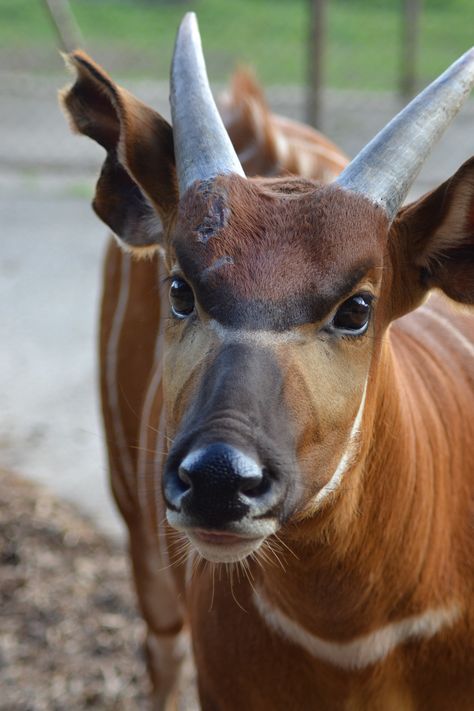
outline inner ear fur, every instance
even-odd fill
[[[83,52],[78,51],[66,56],[66,62],[77,75],[74,84],[61,92],[60,99],[73,130],[91,138],[105,148],[107,154],[96,188],[93,206],[99,217],[112,229],[124,246],[138,252],[153,250],[162,244],[164,234],[175,216],[178,202],[178,193],[175,166],[172,128],[163,117],[112,81],[108,75]]]
[[[401,210],[392,228],[391,248],[396,265],[394,271],[400,280],[400,298],[406,302],[400,307],[403,312],[415,307],[425,296],[427,291],[433,288],[441,289],[451,299],[464,304],[474,304],[474,157],[463,164],[453,176],[436,189]]]

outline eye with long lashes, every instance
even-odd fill
[[[194,294],[192,289],[188,283],[183,279],[174,275],[170,280],[169,299],[173,316],[179,319],[186,319],[194,312],[195,304]]]
[[[325,330],[335,333],[354,337],[363,335],[367,331],[371,316],[374,296],[367,292],[360,292],[350,297],[339,306],[331,321],[325,328]]]

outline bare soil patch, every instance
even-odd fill
[[[0,470],[0,711],[71,711],[89,709],[133,711],[147,709],[148,682],[141,647],[145,627],[136,610],[126,555],[122,550],[99,534],[91,523],[45,489]]]

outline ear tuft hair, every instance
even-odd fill
[[[170,125],[157,113],[115,83],[106,72],[82,51],[78,50],[65,56],[66,66],[76,74],[75,83],[60,92],[60,101],[73,131],[87,136],[103,146],[107,154],[97,186],[93,206],[97,214],[113,231],[123,245],[137,253],[141,250],[157,249],[163,241],[165,232],[176,211],[178,198],[174,159],[173,137]]]

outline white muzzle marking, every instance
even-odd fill
[[[277,521],[273,519],[261,520],[254,520],[245,516],[237,525],[228,527],[225,532],[243,537],[241,542],[232,542],[227,545],[223,543],[209,543],[202,540],[194,533],[195,525],[188,521],[185,514],[168,509],[166,514],[169,525],[186,534],[191,544],[202,557],[212,562],[220,563],[239,562],[258,550],[266,538],[275,533],[278,528]]]

